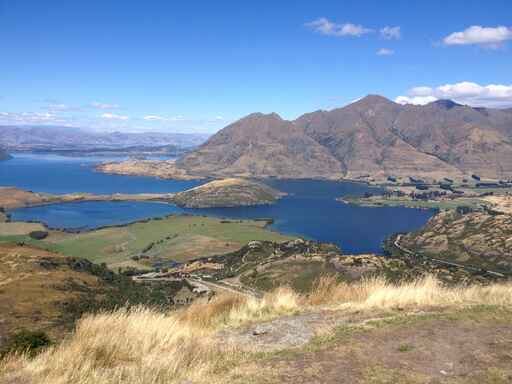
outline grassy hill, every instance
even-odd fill
[[[104,266],[92,263],[82,258],[72,258],[31,247],[10,243],[0,243],[0,351],[10,335],[23,329],[44,331],[54,340],[60,340],[73,329],[75,322],[83,313],[104,310],[111,310],[117,307],[129,304],[134,305],[139,304],[154,305],[168,303],[168,296],[174,292],[173,287],[168,287],[164,290],[156,290],[134,283],[126,277],[115,274]]]
[[[498,285],[445,287],[430,276],[418,281],[392,285],[379,278],[350,284],[323,279],[309,295],[300,295],[287,288],[281,288],[260,299],[237,296],[218,297],[209,303],[195,304],[176,313],[163,313],[141,308],[88,316],[82,319],[72,337],[34,358],[14,355],[0,363],[0,377],[7,383],[65,383],[72,384],[125,382],[142,384],[199,383],[345,383],[379,384],[384,383],[443,383],[447,384],[476,383],[506,384],[512,375],[510,349],[512,345],[512,287],[510,283]]]

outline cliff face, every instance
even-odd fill
[[[262,177],[273,176],[290,178],[297,177],[353,178],[399,176],[412,176],[428,178],[459,177],[473,173],[489,178],[512,178],[512,115],[509,110],[478,108],[460,105],[448,100],[440,100],[424,106],[400,105],[380,96],[371,95],[345,107],[329,111],[319,111],[306,114],[293,121],[282,120],[278,115],[252,114],[221,130],[203,145],[180,160],[177,165],[191,173],[224,176],[238,175]]]

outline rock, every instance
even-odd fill
[[[256,336],[267,334],[271,331],[271,327],[269,326],[265,326],[259,325],[253,331],[252,333],[255,337]]]

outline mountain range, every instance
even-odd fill
[[[295,178],[299,177],[367,179],[384,179],[388,177],[421,177],[430,179],[463,178],[473,174],[494,179],[512,178],[512,109],[477,108],[458,104],[449,100],[439,100],[423,106],[397,104],[379,95],[370,95],[344,107],[328,111],[321,110],[303,115],[292,121],[285,120],[275,113],[267,114],[255,113],[243,118],[219,131],[197,149],[190,152],[178,161],[176,165],[192,174],[216,176],[242,176]]]
[[[144,146],[151,147],[169,145],[175,145],[183,148],[190,147],[194,147],[202,143],[207,139],[209,135],[203,134],[169,133],[156,132],[136,133],[113,132],[103,133],[89,131],[84,129],[61,126],[0,126],[0,146],[3,146],[10,150],[51,149],[61,148],[68,149],[72,148],[81,149],[100,147],[121,148],[135,146]]]

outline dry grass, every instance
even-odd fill
[[[488,304],[503,306],[512,306],[512,284],[497,284],[489,286],[445,287],[430,276],[420,281],[398,285],[387,284],[383,279],[368,280],[353,284],[339,284],[329,278],[321,278],[310,296],[301,296],[287,288],[281,288],[261,299],[253,299],[236,296],[219,297],[209,304],[195,304],[180,312],[167,314],[141,308],[129,311],[125,310],[82,318],[78,325],[75,334],[66,341],[31,360],[22,356],[14,356],[4,361],[0,369],[0,375],[6,383],[80,384],[99,383],[127,383],[154,384],[179,382],[185,378],[194,382],[218,382],[221,373],[237,364],[244,356],[233,346],[221,344],[214,336],[216,331],[223,327],[264,320],[321,305],[339,305],[349,309],[370,310],[375,308],[457,306]]]

